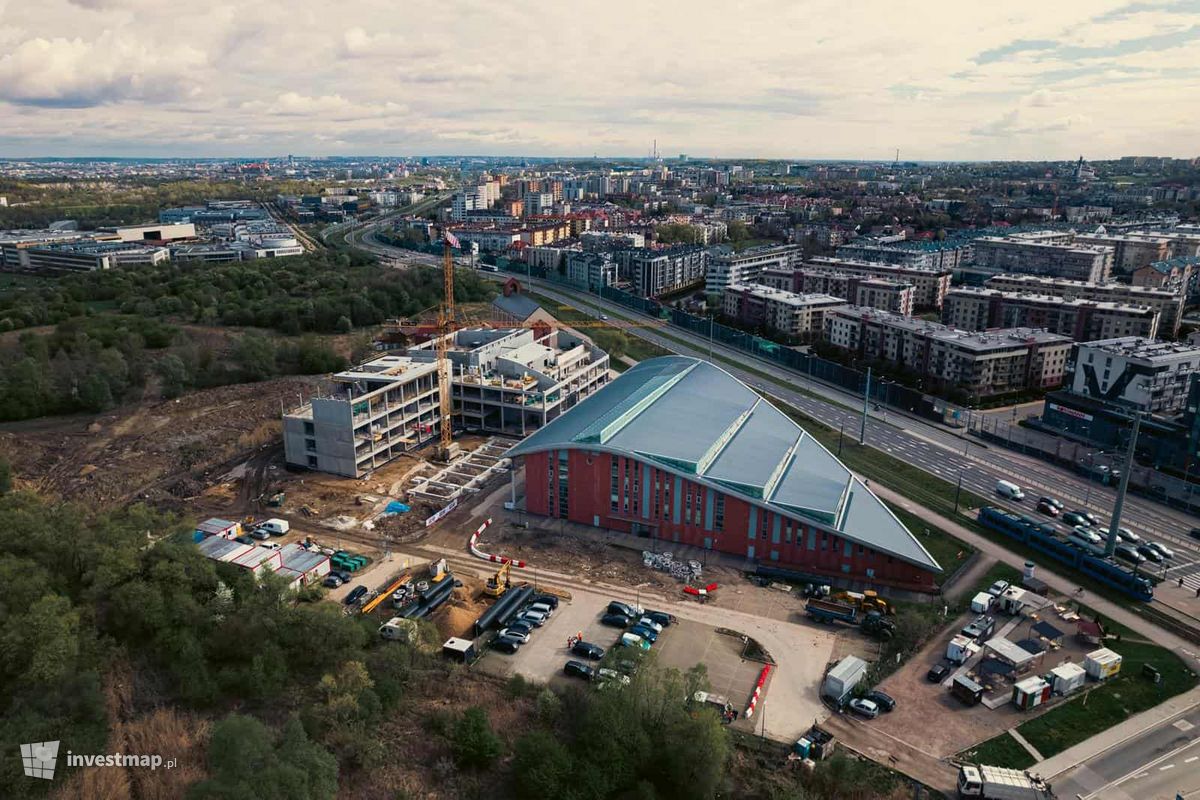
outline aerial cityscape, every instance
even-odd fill
[[[0,797],[65,800],[425,798],[841,800],[1174,800],[1200,796],[1200,141],[1191,128],[1200,85],[1200,4],[1176,0],[964,7],[937,3],[562,6],[374,3],[169,7],[138,0],[0,3],[0,784]]]

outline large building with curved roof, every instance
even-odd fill
[[[669,356],[644,361],[510,450],[508,455],[524,459],[526,508],[531,513],[741,556],[753,561],[806,574],[930,591],[941,568],[913,535],[865,485],[798,424],[743,383],[713,364],[691,357]]]

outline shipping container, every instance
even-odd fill
[[[1107,648],[1100,648],[1090,653],[1085,656],[1084,667],[1086,674],[1096,680],[1105,680],[1118,674],[1121,669],[1122,656]]]
[[[827,674],[823,687],[823,693],[839,703],[843,701],[865,676],[868,666],[864,660],[850,654],[836,664]]]
[[[1054,692],[1061,695],[1067,695],[1083,686],[1086,681],[1086,670],[1076,663],[1068,662],[1060,665],[1051,670],[1052,682]]]
[[[1029,710],[1043,704],[1049,699],[1051,692],[1051,685],[1039,676],[1032,676],[1015,684],[1013,688],[1012,703],[1022,710]]]

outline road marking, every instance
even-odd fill
[[[1134,780],[1142,778],[1147,776],[1150,772],[1146,771],[1133,776]]]
[[[1189,731],[1195,727],[1192,723],[1185,719],[1181,719],[1172,724],[1175,727],[1182,732]]]
[[[1183,763],[1188,764],[1186,763],[1191,763],[1199,759],[1200,759],[1200,756],[1194,756],[1186,759],[1185,759]]]
[[[1172,763],[1173,764],[1169,764],[1162,766],[1159,767],[1159,771],[1165,771],[1174,768],[1175,765]]]

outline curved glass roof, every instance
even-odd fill
[[[805,430],[738,379],[707,361],[681,356],[668,356],[642,361],[603,388],[511,449],[509,457],[553,449],[572,448],[612,452],[639,458],[789,516],[808,519],[849,539],[930,570],[942,569],[914,536],[868,488]]]

